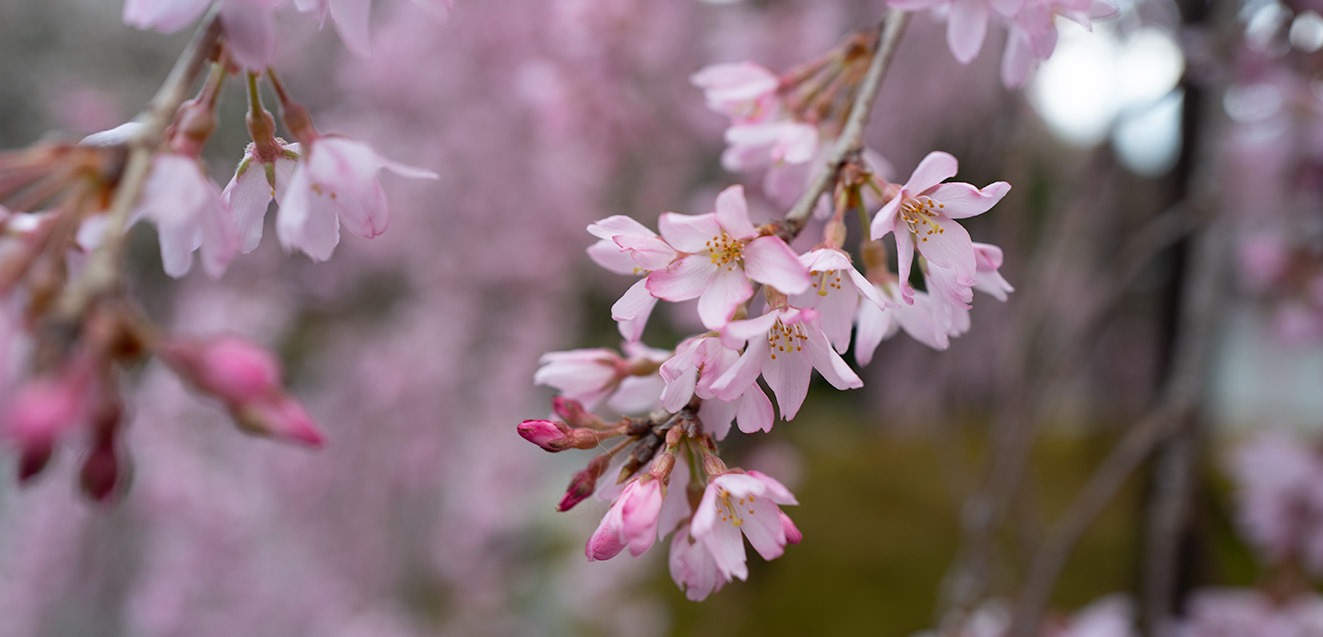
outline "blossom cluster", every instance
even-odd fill
[[[793,494],[772,476],[726,466],[717,446],[735,428],[746,434],[770,431],[778,420],[792,421],[804,404],[814,370],[837,390],[860,388],[863,382],[844,357],[853,344],[855,361],[866,365],[880,341],[901,329],[939,350],[967,328],[975,288],[1004,299],[1011,288],[1000,275],[1001,253],[994,246],[975,244],[958,220],[984,213],[1003,198],[1011,186],[1001,181],[982,188],[946,181],[956,174],[957,162],[949,153],[932,152],[903,184],[889,183],[856,160],[843,172],[819,243],[801,254],[789,247],[795,232],[782,222],[754,224],[742,186],[721,190],[710,213],[660,215],[657,232],[622,214],[606,218],[587,227],[597,241],[586,252],[604,269],[638,279],[610,309],[625,342],[620,353],[604,348],[552,352],[544,356],[534,381],[557,390],[551,419],[524,420],[517,432],[545,450],[594,449],[620,438],[574,476],[558,507],[563,512],[594,494],[613,502],[584,550],[590,560],[608,559],[627,549],[636,557],[670,534],[670,575],[691,600],[700,600],[748,573],[744,537],[765,560],[778,557],[803,537],[782,507],[798,504]],[[715,110],[738,118],[765,109],[775,83],[748,64],[708,68],[694,77]],[[642,338],[657,304],[693,301],[702,330],[667,350],[643,346]],[[783,159],[808,151],[797,143],[814,135],[791,122],[757,124],[779,139],[758,152]],[[862,213],[861,269],[845,246],[847,211]],[[743,133],[728,133],[728,157],[744,155]],[[883,202],[878,209],[864,203],[865,188]],[[885,240],[892,242],[898,257],[893,270]],[[731,132],[752,125],[735,120]]]
[[[241,430],[316,446],[323,436],[303,407],[284,390],[280,364],[271,353],[237,336],[182,336],[164,334],[124,291],[121,256],[128,232],[139,220],[155,224],[163,268],[172,278],[187,275],[197,252],[206,273],[219,277],[238,253],[256,249],[272,201],[280,208],[275,226],[282,246],[325,261],[339,242],[339,226],[364,237],[377,236],[388,226],[388,203],[377,174],[384,169],[412,178],[436,178],[434,173],[384,159],[364,143],[318,132],[307,109],[293,99],[270,64],[277,34],[271,13],[287,4],[280,0],[171,1],[129,0],[123,9],[126,23],[168,31],[180,29],[216,5],[152,106],[140,119],[74,142],[48,142],[0,155],[0,346],[6,364],[0,382],[4,416],[0,434],[21,450],[20,480],[27,480],[44,470],[56,448],[82,434],[91,441],[80,475],[85,492],[98,500],[111,495],[123,480],[127,452],[119,443],[127,411],[118,390],[120,371],[152,354],[195,390],[222,403]],[[246,78],[248,97],[247,129],[252,139],[228,185],[222,189],[206,172],[201,151],[218,127],[217,107],[224,82],[233,74]],[[298,6],[328,12],[342,29],[365,19],[368,3],[334,2]],[[259,88],[268,81],[280,101],[279,117],[295,143],[276,137],[276,118],[264,108]],[[201,87],[193,99],[182,98],[201,75]]]
[[[1044,637],[1133,637],[1138,634],[1135,628],[1134,608],[1130,600],[1120,595],[1109,595],[1093,602],[1070,617],[1054,619],[1046,622],[1040,634]],[[956,637],[1005,637],[1011,629],[1011,614],[1009,605],[1002,600],[993,599],[983,603],[974,609],[955,632],[942,632],[926,631],[913,637],[935,637],[940,634]]]

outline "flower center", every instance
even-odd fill
[[[704,242],[710,254],[711,262],[719,267],[728,267],[732,269],[737,265],[742,265],[742,256],[743,242],[730,236],[724,229],[720,235]]]
[[[927,242],[929,237],[935,234],[943,234],[945,230],[937,223],[936,218],[940,214],[944,204],[937,203],[927,197],[906,198],[900,205],[899,215],[911,232],[922,242]]]
[[[824,297],[828,296],[830,290],[842,290],[842,277],[839,270],[819,272],[817,287],[818,295]]]
[[[742,527],[743,521],[740,512],[741,507],[746,509],[749,514],[753,515],[753,497],[745,496],[732,500],[732,494],[723,488],[718,487],[718,514],[721,520],[737,528]]]
[[[804,345],[807,340],[807,333],[802,324],[797,323],[791,326],[785,325],[778,319],[774,326],[768,333],[768,340],[770,347],[770,355],[773,360],[777,359],[777,353],[796,352],[802,351]]]

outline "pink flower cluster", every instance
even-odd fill
[[[775,479],[757,472],[726,468],[716,449],[735,424],[744,433],[770,431],[778,418],[792,421],[804,403],[814,370],[838,390],[861,388],[862,380],[844,359],[854,335],[857,360],[865,364],[880,341],[901,326],[932,347],[946,347],[948,336],[965,331],[975,287],[1004,300],[1011,288],[1000,275],[1001,251],[973,242],[957,220],[986,212],[1010,190],[1003,181],[982,188],[944,181],[957,171],[954,157],[933,152],[904,185],[874,184],[887,199],[862,243],[866,270],[862,273],[842,246],[844,232],[828,233],[822,243],[800,255],[788,246],[779,223],[754,225],[741,186],[730,187],[718,194],[713,211],[701,215],[663,213],[657,233],[625,216],[613,216],[588,226],[596,240],[587,253],[607,270],[639,278],[611,308],[625,341],[624,356],[606,348],[545,354],[534,381],[558,390],[554,420],[527,420],[517,428],[521,436],[545,450],[596,449],[614,437],[626,439],[592,460],[572,481],[559,507],[567,510],[598,490],[598,480],[613,466],[624,489],[601,487],[601,495],[614,500],[585,550],[592,561],[611,558],[627,548],[635,557],[671,533],[671,574],[690,599],[701,600],[734,578],[747,577],[744,537],[765,560],[780,556],[801,535],[780,507],[797,503],[793,495]],[[694,301],[703,330],[666,351],[643,346],[640,341],[657,303]],[[899,276],[892,271],[881,240],[891,234],[897,246]],[[928,292],[911,288],[910,271],[922,272]],[[613,421],[591,412],[600,404],[625,417]]]
[[[1057,39],[1056,17],[1063,17],[1089,28],[1094,20],[1116,16],[1119,10],[1113,0],[887,0],[890,6],[906,11],[933,10],[945,13],[948,23],[947,38],[949,47],[958,61],[967,64],[977,56],[986,37],[989,24],[994,18],[1003,22],[1009,31],[1002,60],[1001,74],[1004,84],[1010,87],[1022,86],[1038,63],[1049,58],[1055,50]]]
[[[1230,470],[1236,484],[1235,494],[1242,533],[1270,564],[1276,565],[1297,562],[1316,575],[1323,574],[1323,453],[1303,438],[1285,431],[1272,430],[1259,433],[1238,448],[1231,460]]]

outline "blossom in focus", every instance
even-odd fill
[[[273,158],[265,159],[258,156],[257,145],[252,143],[248,145],[234,175],[222,192],[223,198],[233,214],[241,239],[241,251],[246,254],[254,250],[261,241],[265,216],[271,202],[282,198],[297,164],[300,148],[299,143],[286,143],[278,140],[279,155]]]
[[[719,397],[730,400],[745,392],[762,375],[775,395],[783,418],[788,421],[794,418],[806,397],[812,372],[815,368],[832,386],[842,390],[862,387],[862,381],[833,348],[818,323],[816,312],[810,309],[788,308],[774,310],[753,319],[733,321],[722,330],[722,338],[728,346],[747,343],[744,353],[712,386],[712,391]]]
[[[675,250],[655,233],[632,218],[622,215],[614,215],[591,224],[587,230],[600,240],[587,248],[588,255],[603,268],[618,274],[638,276],[666,267],[678,256]],[[612,318],[617,322],[620,333],[627,341],[639,341],[658,299],[649,293],[644,277],[630,287],[612,307]]]
[[[239,249],[238,229],[221,196],[220,189],[205,173],[200,163],[195,159],[176,153],[159,153],[154,158],[151,172],[144,185],[143,193],[132,219],[150,219],[157,227],[164,271],[172,277],[181,277],[191,269],[192,253],[200,249],[203,268],[213,277],[220,276]]]
[[[810,271],[813,286],[806,292],[790,297],[790,304],[795,307],[814,309],[818,315],[818,324],[838,353],[844,353],[849,346],[853,324],[862,300],[866,300],[881,310],[887,306],[875,286],[854,267],[848,254],[838,249],[819,248],[800,256],[800,260]]]
[[[673,356],[661,365],[660,374],[665,383],[661,398],[661,406],[671,412],[679,411],[696,396],[702,399],[697,415],[704,427],[704,431],[718,440],[723,440],[729,431],[732,421],[737,421],[740,430],[746,433],[771,430],[775,419],[771,401],[758,383],[752,383],[740,393],[729,399],[723,399],[717,396],[712,386],[739,358],[739,352],[724,345],[718,336],[705,334],[687,339],[678,346]]]
[[[1005,182],[995,182],[981,189],[966,183],[941,183],[957,173],[958,161],[947,153],[936,151],[926,156],[916,168],[910,178],[876,215],[871,226],[872,239],[877,240],[888,234],[894,234],[897,248],[898,272],[902,298],[909,303],[915,293],[908,282],[915,249],[931,263],[951,269],[958,283],[965,286],[974,286],[977,261],[972,241],[967,231],[954,220],[971,217],[985,212],[1003,198],[1011,186]]]
[[[384,168],[402,176],[418,179],[436,179],[436,173],[383,158],[364,143],[341,137],[328,136],[315,139],[306,150],[294,170],[285,193],[280,199],[276,230],[283,247],[304,252],[315,261],[327,261],[339,241],[341,223],[352,233],[368,238],[380,235],[388,226],[388,201],[377,175]]]
[[[585,553],[590,561],[611,559],[627,546],[631,555],[636,557],[647,551],[658,537],[658,524],[665,490],[661,482],[650,475],[645,475],[628,483],[610,507],[597,528],[587,542]]]
[[[783,554],[788,538],[786,522],[788,518],[783,519],[780,505],[797,505],[794,495],[775,479],[755,471],[744,473],[725,473],[717,476],[710,481],[693,517],[691,535],[709,549],[717,569],[728,582],[733,577],[746,580],[748,574],[744,544],[745,537],[764,560],[772,560]],[[799,537],[796,528],[792,536]]]
[[[730,320],[737,307],[753,295],[751,280],[768,285],[788,294],[803,293],[810,285],[808,272],[783,240],[774,236],[761,236],[750,221],[742,187],[732,185],[717,196],[716,212],[700,215],[663,214],[659,222],[662,238],[682,255],[664,269],[654,271],[647,277],[647,289],[655,296],[666,301],[682,301],[698,298],[698,313],[704,325],[710,329],[719,328]]]

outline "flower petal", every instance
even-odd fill
[[[958,171],[958,162],[952,155],[939,151],[932,151],[919,164],[903,188],[914,196],[921,194],[945,180],[956,175]]]
[[[805,291],[811,286],[811,279],[808,271],[788,245],[778,237],[767,236],[756,239],[745,246],[743,252],[745,271],[750,279],[773,287],[786,294],[797,294]]]
[[[744,272],[740,268],[729,267],[720,269],[710,278],[707,286],[700,295],[697,310],[703,325],[709,329],[718,329],[728,322],[738,306],[748,300],[753,294],[753,288]]]
[[[654,271],[645,278],[647,289],[653,296],[665,300],[675,302],[698,298],[709,287],[709,282],[717,273],[718,268],[707,255],[697,254],[684,257],[672,263],[666,268]]]
[[[936,186],[930,194],[932,199],[942,205],[941,212],[953,219],[961,219],[975,216],[987,211],[1002,199],[1009,191],[1011,187],[1007,182],[1000,181],[992,183],[980,190],[968,183],[946,183]]]
[[[745,239],[756,235],[756,230],[749,218],[747,204],[742,186],[736,185],[725,189],[717,196],[715,205],[717,220],[721,227],[734,238]]]
[[[709,242],[714,239],[720,237],[722,230],[715,214],[687,215],[672,213],[664,213],[659,218],[660,233],[667,243],[679,251],[690,253],[705,252],[709,250]]]

